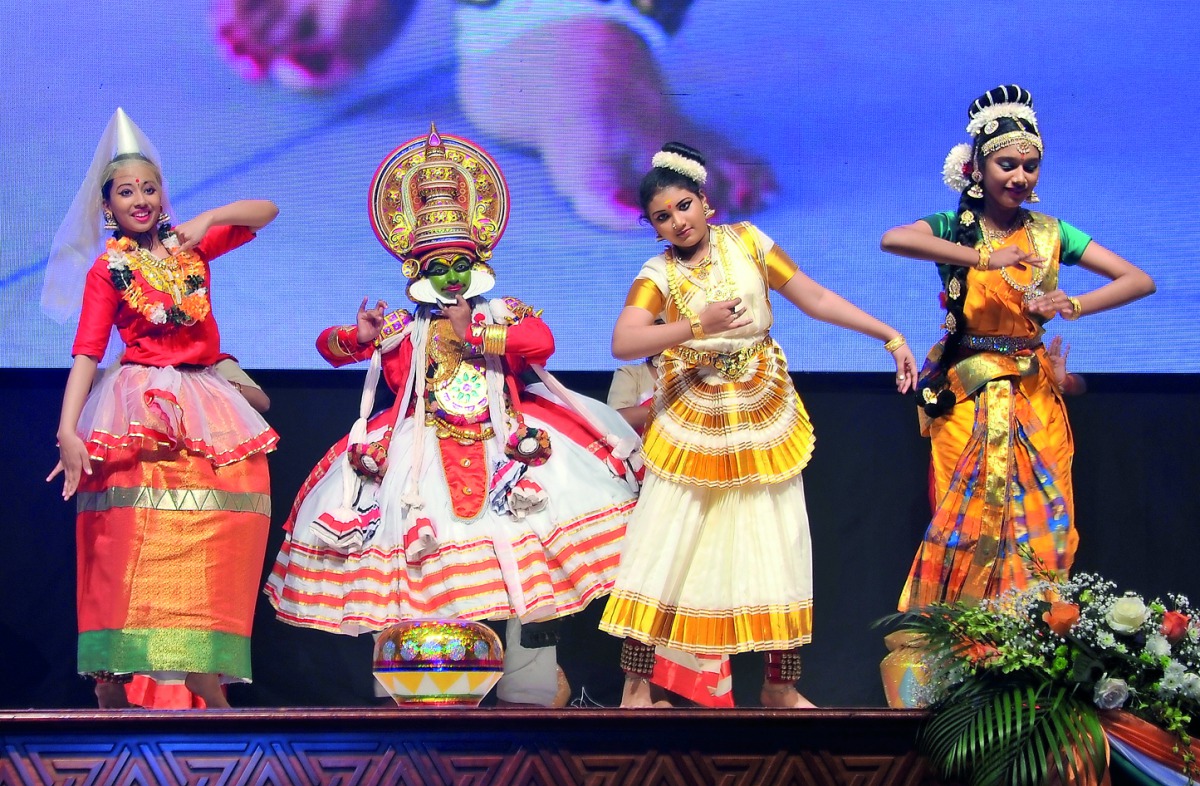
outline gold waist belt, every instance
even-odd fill
[[[722,376],[731,380],[736,380],[742,377],[751,360],[773,346],[772,340],[768,337],[751,345],[731,353],[725,353],[697,350],[691,347],[679,346],[668,349],[663,354],[669,358],[676,358],[693,367],[711,366]]]
[[[463,444],[469,444],[490,439],[496,434],[490,424],[461,427],[448,422],[431,413],[426,413],[426,425],[434,428],[438,439],[452,438]]]

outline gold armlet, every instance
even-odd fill
[[[339,358],[352,357],[353,351],[347,348],[343,341],[343,334],[358,328],[345,327],[337,328],[330,333],[327,345],[330,352],[334,357]]]

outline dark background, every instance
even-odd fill
[[[874,621],[891,613],[930,513],[926,491],[929,443],[918,435],[913,399],[895,394],[889,374],[794,374],[817,431],[816,453],[804,476],[813,538],[816,599],[814,644],[805,647],[802,692],[822,706],[884,705],[877,664],[886,652]],[[1077,448],[1075,463],[1076,512],[1081,541],[1075,569],[1101,573],[1121,587],[1152,597],[1175,591],[1197,599],[1195,528],[1200,521],[1197,493],[1200,375],[1088,375],[1089,392],[1068,402]],[[0,403],[6,424],[0,450],[3,549],[0,553],[0,707],[11,708],[95,707],[90,685],[75,674],[74,504],[61,501],[61,483],[42,482],[58,458],[54,439],[66,370],[0,370]],[[264,596],[260,596],[253,638],[254,684],[230,688],[234,706],[352,706],[374,704],[370,636],[350,638],[277,623]],[[303,479],[324,451],[348,430],[356,413],[363,372],[251,371],[273,399],[268,419],[281,435],[280,449],[271,456],[274,524],[263,571],[265,575],[283,538],[280,526]],[[596,630],[602,601],[564,623],[559,658],[577,697],[608,705],[620,702],[619,641]],[[739,704],[754,704],[761,678],[758,655],[734,658],[735,694]],[[609,374],[559,372],[559,378],[574,390],[604,399]]]

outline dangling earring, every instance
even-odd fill
[[[165,227],[170,225],[170,216],[164,212],[161,212],[158,221],[158,226]]]
[[[706,201],[703,203],[703,207],[704,217],[707,219],[713,217],[715,214],[715,210],[711,208]]]
[[[1031,191],[1029,195],[1025,201],[1032,203],[1036,203],[1040,202],[1040,197],[1036,193],[1036,191]]]
[[[975,199],[979,199],[983,197],[983,191],[980,184],[983,178],[981,171],[977,166],[971,174],[971,179],[974,183],[966,191],[968,196]]]
[[[104,228],[107,230],[114,230],[118,229],[118,225],[113,214],[110,210],[106,209],[104,211]]]

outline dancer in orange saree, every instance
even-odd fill
[[[931,350],[918,387],[922,431],[931,438],[936,508],[898,603],[900,611],[919,610],[934,603],[979,602],[1031,581],[1030,567],[1020,552],[1027,546],[1050,571],[1066,576],[1076,550],[1071,473],[1074,445],[1060,388],[1042,340],[1044,323],[1056,316],[1071,320],[1120,306],[1154,292],[1154,283],[1144,272],[1066,222],[1024,208],[1022,203],[1039,201],[1034,190],[1041,172],[1043,144],[1029,92],[1013,84],[993,89],[970,104],[968,130],[974,141],[953,148],[944,167],[944,181],[960,195],[958,207],[888,231],[880,245],[890,253],[936,262],[944,284],[947,335]],[[1111,280],[1103,286],[1075,297],[1064,291],[1059,281],[1063,266],[1077,266]]]

